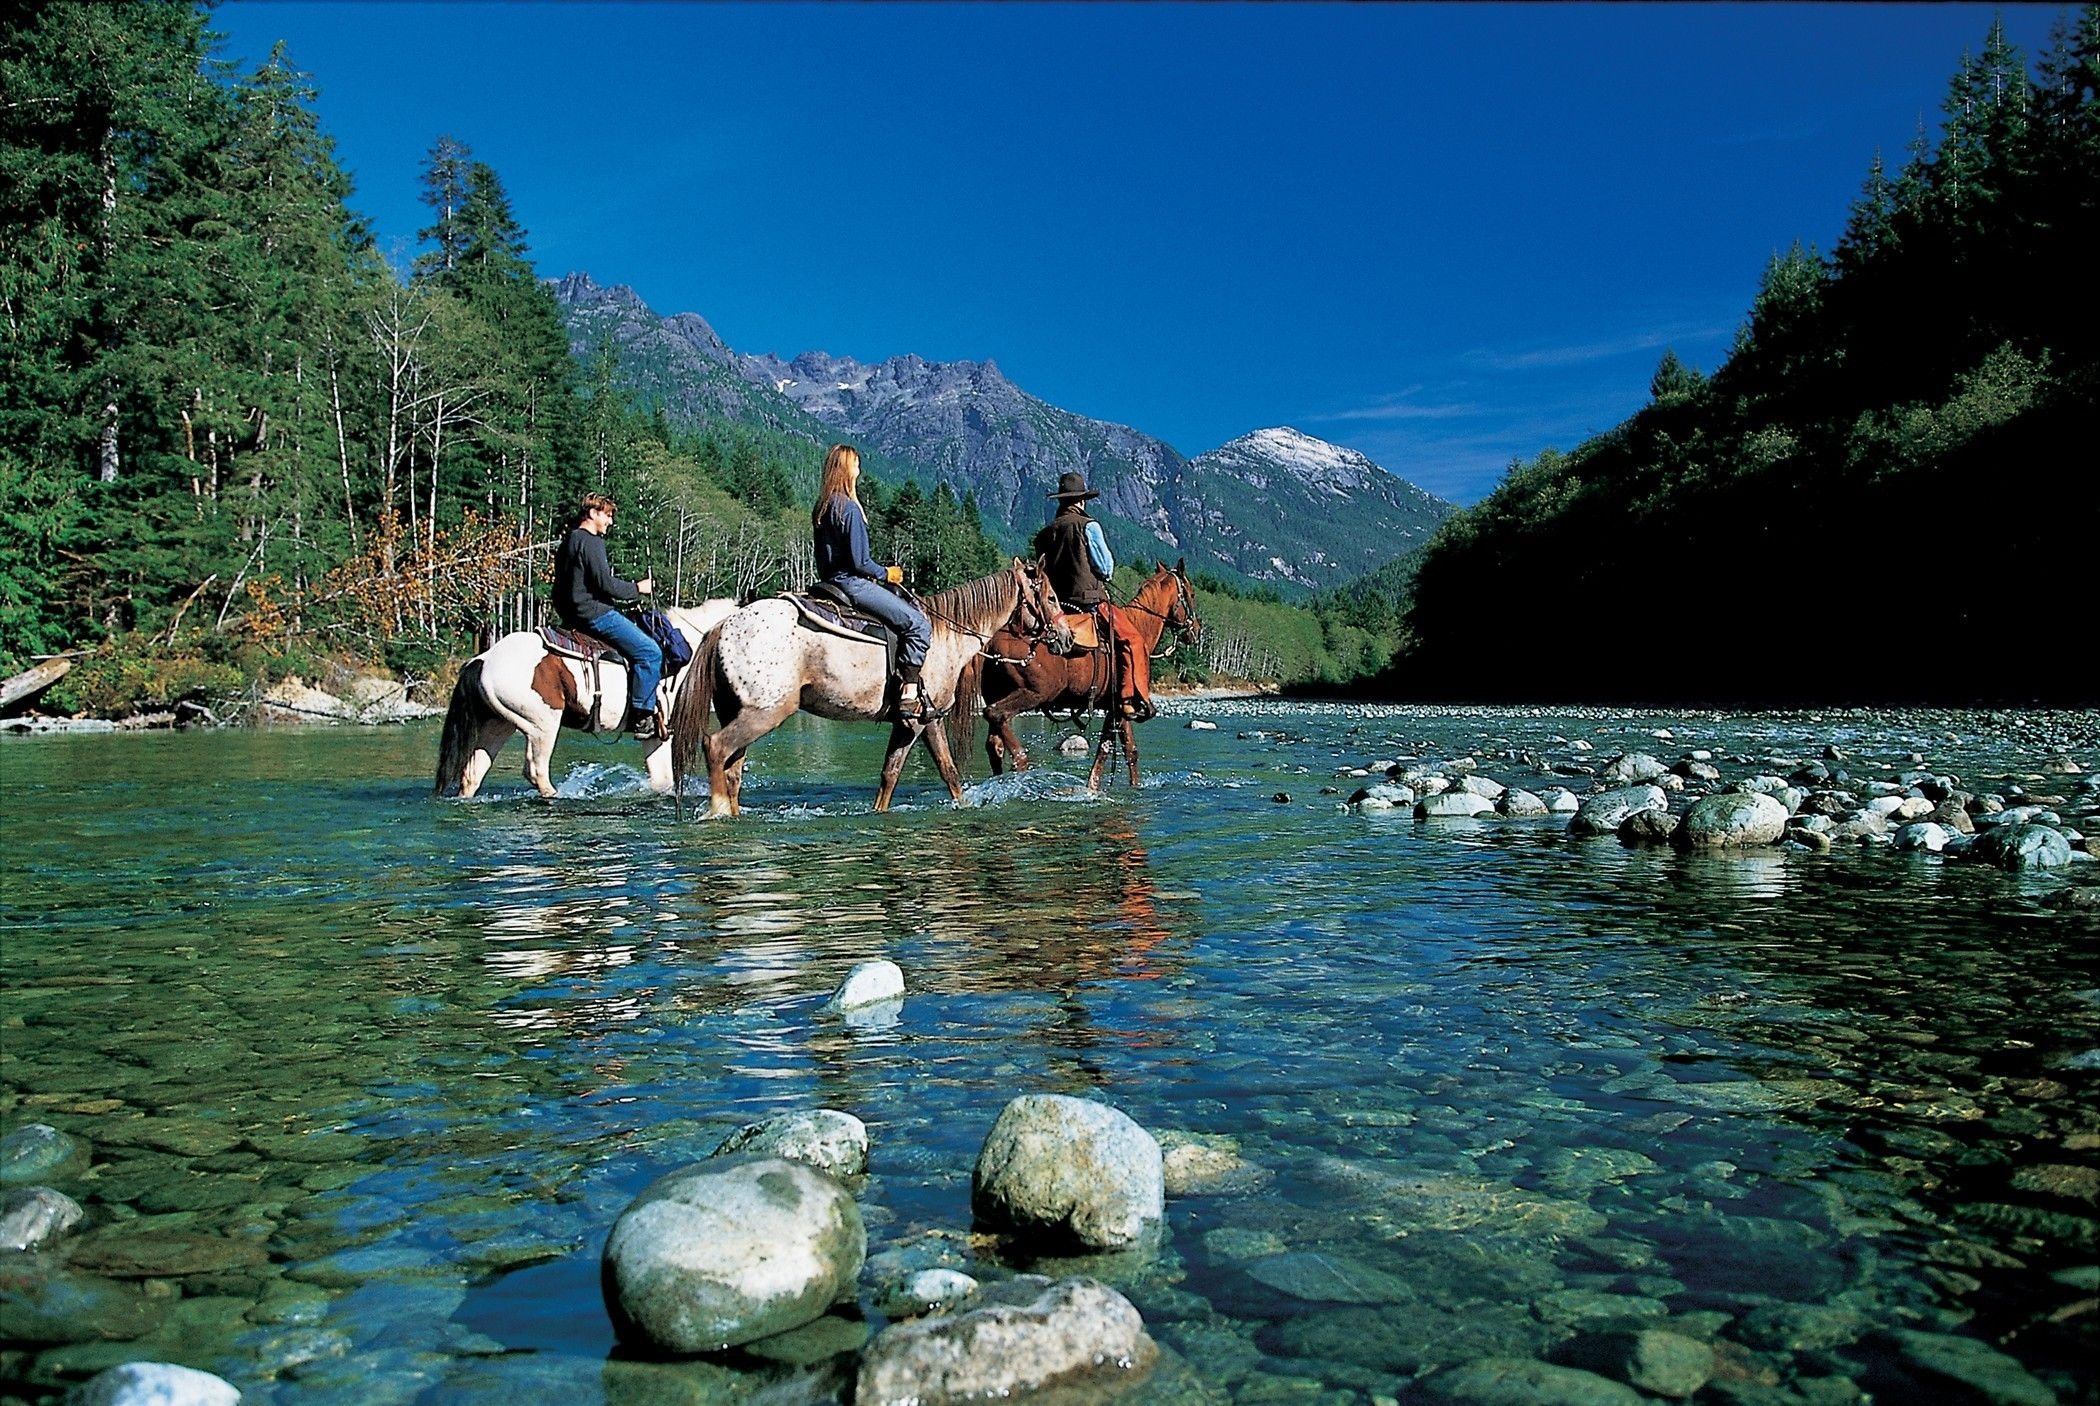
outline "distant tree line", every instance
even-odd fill
[[[1920,135],[1893,174],[1877,155],[1837,248],[1827,257],[1797,246],[1773,258],[1731,351],[1710,377],[1664,354],[1645,409],[1575,449],[1517,463],[1488,499],[1447,521],[1417,562],[1400,658],[1371,684],[1375,692],[1437,697],[1737,702],[2093,700],[2091,543],[2100,525],[2100,326],[2090,312],[2100,217],[2100,9],[2088,6],[2064,22],[2032,76],[1998,24],[1952,78],[1937,145]]]
[[[185,2],[53,0],[0,19],[0,558],[0,671],[55,652],[83,652],[69,701],[113,708],[350,657],[417,671],[468,651],[481,631],[531,624],[542,606],[552,546],[585,488],[610,492],[624,504],[614,557],[629,574],[655,573],[670,600],[760,593],[808,579],[807,505],[822,447],[794,436],[725,424],[679,434],[616,390],[612,347],[579,359],[498,174],[455,137],[438,138],[421,173],[430,220],[407,267],[391,265],[348,203],[352,188],[314,111],[315,88],[281,47],[246,73],[213,57],[205,13]],[[929,590],[990,570],[998,559],[972,502],[906,485],[870,495],[876,545]]]

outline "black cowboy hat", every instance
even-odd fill
[[[1058,489],[1054,492],[1046,494],[1047,497],[1063,500],[1075,500],[1082,501],[1099,497],[1099,493],[1088,489],[1083,474],[1073,471],[1067,471],[1060,474]]]

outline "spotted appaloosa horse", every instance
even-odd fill
[[[709,780],[710,818],[738,815],[743,767],[749,747],[800,709],[843,722],[892,719],[886,652],[877,642],[849,639],[803,625],[795,603],[774,597],[755,602],[730,615],[702,643],[688,671],[692,681],[680,693],[672,715],[672,775],[678,788],[696,750],[704,754]],[[1060,612],[1055,593],[1038,568],[1016,558],[1007,569],[923,599],[933,638],[922,671],[922,694],[952,721],[976,710],[979,654],[987,638],[1009,622],[1025,636],[1052,628]],[[887,810],[909,749],[922,735],[955,803],[965,798],[946,728],[895,718],[873,809]],[[720,718],[719,730],[705,732],[710,709]]]
[[[548,770],[557,735],[563,726],[603,731],[620,729],[627,708],[627,666],[615,652],[598,664],[595,692],[591,664],[549,650],[536,631],[508,633],[462,668],[447,710],[433,790],[440,796],[455,788],[463,799],[475,796],[501,748],[515,732],[525,734],[524,777],[544,797],[556,795]],[[695,649],[713,627],[738,607],[733,599],[714,599],[690,609],[669,609],[664,612]],[[658,742],[644,756],[651,790],[669,792],[673,784],[669,752]],[[691,667],[659,688],[658,707],[664,712]]]
[[[993,774],[1000,773],[1009,759],[1016,770],[1026,769],[1030,762],[1012,726],[1014,717],[1029,711],[1085,713],[1099,707],[1107,713],[1089,779],[1089,790],[1101,789],[1111,739],[1119,740],[1127,763],[1130,785],[1138,785],[1138,760],[1131,717],[1117,711],[1118,681],[1114,679],[1108,640],[1102,648],[1061,656],[1003,631],[987,645],[982,688],[987,726],[986,747]],[[1170,569],[1162,563],[1119,610],[1133,649],[1151,657],[1169,628],[1192,642],[1200,637],[1201,627],[1183,562]],[[1149,687],[1149,678],[1139,680],[1140,694]]]

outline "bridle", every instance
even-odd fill
[[[1164,627],[1161,638],[1166,641],[1168,629],[1178,637],[1185,638],[1194,633],[1200,633],[1200,624],[1194,612],[1192,589],[1179,571],[1167,572],[1175,584],[1175,598],[1173,604],[1164,611],[1140,604],[1134,599],[1121,609],[1133,609],[1162,620]],[[1177,644],[1167,643],[1165,647],[1148,656],[1155,660],[1169,658],[1176,652]]]

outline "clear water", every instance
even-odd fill
[[[1630,716],[1187,703],[1142,729],[1144,785],[1087,799],[1048,722],[1026,724],[1037,771],[972,787],[976,808],[956,811],[918,759],[890,816],[868,814],[881,732],[798,721],[755,750],[740,822],[676,824],[620,748],[567,738],[556,757],[562,800],[529,799],[511,753],[481,800],[429,799],[434,728],[41,738],[0,741],[7,799],[0,1100],[8,1130],[43,1121],[85,1142],[92,1160],[59,1184],[89,1209],[89,1223],[32,1271],[0,1255],[0,1289],[49,1295],[54,1277],[117,1298],[85,1316],[104,1339],[0,1349],[0,1393],[32,1401],[111,1363],[148,1357],[217,1370],[259,1401],[726,1401],[809,1370],[762,1353],[668,1365],[617,1353],[598,1291],[597,1250],[633,1193],[759,1115],[820,1105],[856,1113],[871,1129],[871,1175],[860,1192],[876,1266],[949,1263],[986,1278],[1025,1268],[969,1234],[969,1168],[998,1109],[1028,1091],[1098,1096],[1155,1132],[1197,1135],[1245,1163],[1218,1187],[1173,1199],[1158,1253],[1038,1265],[1117,1283],[1168,1351],[1154,1399],[1336,1402],[1401,1397],[1420,1373],[1484,1355],[1549,1356],[1604,1326],[1663,1327],[1716,1345],[1714,1400],[1957,1399],[1956,1379],[1987,1400],[2094,1400],[2100,1245],[2100,950],[2091,913],[2054,906],[2092,867],[2028,877],[1878,849],[1693,858],[1565,836],[1565,820],[1438,822],[1345,813],[1343,765],[1476,756],[1483,774],[1538,790],[1543,766],[1707,746],[1731,777],[1841,745],[1856,776],[1892,776],[1914,751],[1973,790],[2074,794],[2043,763],[2097,735],[2092,716]],[[855,1028],[820,1007],[853,962],[883,955],[902,966],[911,993],[894,1025]],[[1292,1274],[1311,1263],[1375,1286],[1369,1302],[1340,1302]],[[882,1325],[866,1297],[833,1346]],[[1988,1348],[1945,1368],[1948,1338]]]

